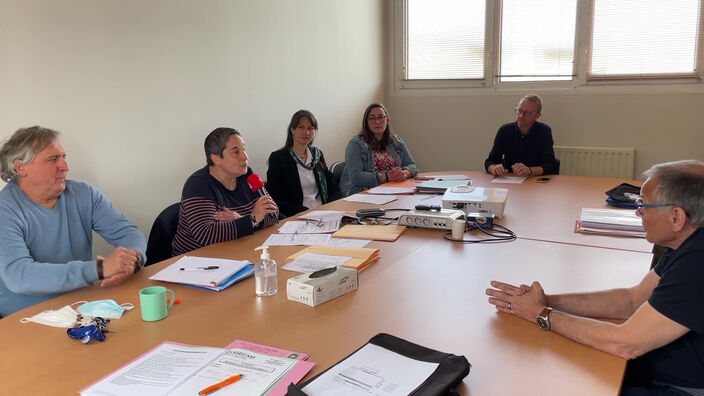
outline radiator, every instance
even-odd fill
[[[611,177],[634,179],[635,148],[590,147],[568,146],[554,146],[555,154],[560,161],[560,174],[586,176]]]

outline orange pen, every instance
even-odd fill
[[[237,374],[230,377],[220,382],[205,388],[199,392],[199,396],[205,396],[228,385],[238,381],[242,376],[241,374]]]

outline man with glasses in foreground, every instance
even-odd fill
[[[642,219],[647,241],[668,247],[666,253],[638,285],[628,288],[578,294],[546,295],[538,281],[528,285],[516,286],[496,281],[491,282],[492,288],[486,290],[490,302],[498,311],[515,315],[527,320],[536,322],[541,329],[550,330],[578,342],[629,360],[621,395],[704,395],[704,267],[704,161],[687,160],[656,165],[645,172],[647,179],[641,190],[642,198],[637,201],[637,213]],[[622,325],[589,318],[624,319]]]
[[[485,163],[485,170],[495,176],[501,176],[512,171],[517,176],[531,176],[555,173],[555,158],[551,128],[546,124],[536,121],[541,117],[542,101],[538,95],[524,95],[520,100],[518,106],[514,109],[516,113],[516,122],[505,124],[498,129],[493,146]]]

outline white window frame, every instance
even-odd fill
[[[621,93],[650,91],[667,93],[676,92],[704,92],[704,0],[700,10],[700,21],[696,53],[697,77],[648,76],[644,78],[635,78],[631,76],[600,78],[586,78],[590,60],[592,17],[594,4],[592,0],[578,0],[575,32],[574,69],[575,77],[569,81],[502,82],[498,82],[498,76],[501,20],[500,20],[502,0],[486,0],[484,79],[450,80],[403,80],[403,32],[405,21],[403,15],[403,9],[407,0],[394,0],[390,2],[392,20],[391,45],[393,49],[391,94],[400,96],[413,95],[444,95],[448,94],[471,95],[486,95],[487,91],[513,94],[530,90],[534,92],[602,92],[609,87],[618,86]]]

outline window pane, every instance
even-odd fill
[[[500,81],[526,81],[571,80],[573,74],[576,15],[576,0],[504,0],[502,10],[500,62]]]
[[[485,0],[407,0],[407,46],[405,78],[410,80],[415,79],[475,79],[484,77]]]
[[[677,73],[694,73],[696,69],[696,48],[699,8],[699,0],[679,0],[675,1],[651,0],[594,0],[591,67],[590,75],[627,75]]]

